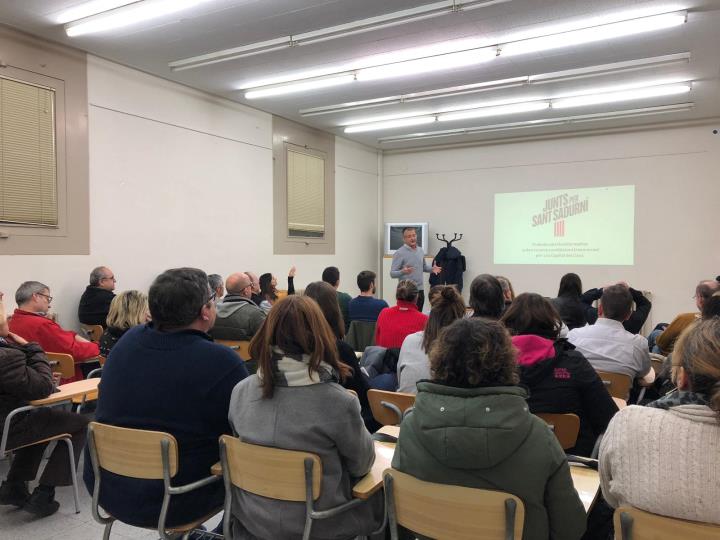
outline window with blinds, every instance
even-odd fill
[[[321,157],[302,152],[288,147],[287,152],[287,218],[288,236],[295,237],[323,238],[325,234],[325,160]]]
[[[55,122],[55,91],[48,88],[0,77],[0,222],[6,223],[53,227],[58,226]]]

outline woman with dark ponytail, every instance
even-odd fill
[[[465,317],[465,305],[462,297],[454,286],[446,285],[440,285],[432,288],[429,295],[431,309],[427,324],[424,330],[408,335],[402,343],[397,368],[399,392],[417,393],[416,384],[418,380],[430,378],[430,366],[428,356],[428,351],[442,329],[456,320]]]
[[[678,390],[669,394],[645,407],[629,407],[617,414],[611,422],[600,447],[600,462],[601,484],[604,497],[611,506],[631,505],[650,512],[681,519],[720,524],[718,468],[718,448],[720,444],[720,316],[693,323],[684,331],[675,345],[672,358],[673,374]]]

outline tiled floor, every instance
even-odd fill
[[[103,527],[94,521],[91,512],[91,498],[81,481],[79,489],[81,511],[77,515],[74,511],[72,488],[68,487],[58,488],[55,496],[61,505],[59,511],[55,514],[46,518],[38,519],[23,511],[11,506],[0,506],[0,540],[97,540],[102,538]],[[135,528],[117,522],[113,527],[111,539],[158,539],[157,532]],[[0,478],[4,478],[8,468],[8,461],[0,461]],[[211,530],[216,526],[220,519],[219,515],[205,525]],[[81,461],[79,470],[83,470]]]

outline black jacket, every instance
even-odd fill
[[[78,319],[82,324],[91,325],[101,325],[104,329],[106,326],[106,320],[110,307],[112,301],[115,296],[114,292],[93,286],[87,286],[80,299],[78,310]]]
[[[353,372],[341,385],[345,388],[355,391],[358,395],[361,407],[361,414],[366,427],[371,434],[381,427],[373,417],[368,400],[367,393],[370,388],[368,377],[362,371],[357,357],[352,347],[347,343],[338,338],[337,345],[340,361],[352,368]]]
[[[462,291],[463,285],[463,273],[466,269],[466,265],[465,258],[457,248],[451,246],[441,248],[437,255],[435,256],[434,263],[442,268],[441,274],[430,274],[430,286],[445,284],[450,285],[456,285],[459,291]]]
[[[587,325],[587,305],[581,301],[580,297],[570,296],[560,296],[551,300],[551,301],[559,313],[562,322],[566,324],[570,330]]]
[[[44,398],[50,395],[53,389],[51,367],[44,352],[37,343],[33,343],[23,346],[8,343],[4,339],[0,345],[0,427],[3,426],[7,414],[14,409],[26,405],[28,401]]]
[[[571,344],[563,339],[553,342],[544,338],[526,335],[513,337],[513,344],[521,351],[518,360],[520,368],[520,383],[527,387],[529,394],[528,403],[531,413],[574,413],[580,418],[580,430],[575,447],[566,451],[571,454],[590,456],[597,436],[605,431],[609,422],[618,409],[597,373],[584,356]]]
[[[647,318],[651,310],[652,304],[640,291],[630,288],[630,292],[633,298],[635,305],[635,309],[627,320],[623,322],[624,329],[634,334],[639,334],[641,329]],[[597,308],[593,307],[592,303],[602,297],[603,288],[589,289],[582,295],[581,300],[586,306],[586,315],[588,324],[594,324],[598,317],[598,313]]]

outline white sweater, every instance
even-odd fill
[[[631,406],[617,413],[610,423],[600,448],[600,475],[602,491],[607,502],[614,507],[629,505],[653,513],[682,519],[720,524],[720,426],[716,413],[704,405],[679,405],[668,410],[635,406]]]
[[[407,336],[403,342],[400,352],[397,366],[398,386],[398,392],[402,392],[416,394],[417,390],[416,383],[422,379],[430,379],[430,368],[428,356],[422,348],[422,343],[425,332],[421,331]]]

